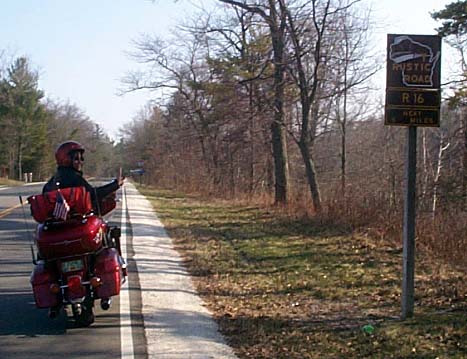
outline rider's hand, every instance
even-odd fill
[[[120,187],[124,184],[125,178],[125,176],[121,175],[119,175],[118,179],[117,177],[117,182]]]
[[[119,171],[119,173],[117,178],[117,182],[120,188],[124,183],[125,177],[125,175],[124,177],[122,173],[122,169],[120,166]]]

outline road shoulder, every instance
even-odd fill
[[[217,325],[195,290],[190,277],[183,266],[180,256],[174,249],[171,241],[148,201],[136,189],[132,184],[126,184],[127,204],[129,211],[133,235],[134,260],[136,261],[142,294],[142,309],[146,336],[148,344],[148,357],[173,359],[200,358],[221,358],[232,359],[236,358],[231,348],[227,345],[218,331]]]

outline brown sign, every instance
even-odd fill
[[[390,125],[421,126],[439,126],[440,92],[441,37],[430,35],[400,35],[388,34],[387,61],[387,78],[385,124]]]
[[[421,109],[417,110],[397,108],[386,108],[385,125],[410,126],[418,126],[435,127],[439,127],[439,110]]]
[[[395,107],[399,106],[406,107],[428,108],[439,107],[440,101],[440,94],[438,90],[411,89],[389,88],[386,91],[386,105],[388,106]]]

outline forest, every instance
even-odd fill
[[[0,131],[2,139],[0,143],[0,177],[24,181],[24,173],[32,173],[32,181],[47,180],[54,172],[56,168],[54,154],[57,145],[69,139],[73,139],[83,143],[92,155],[88,156],[86,171],[90,174],[96,176],[109,176],[114,174],[115,165],[118,149],[108,135],[75,104],[51,100],[44,97],[44,91],[39,88],[39,74],[32,66],[31,60],[26,57],[11,58],[6,51],[0,51]]]
[[[136,39],[131,50],[136,70],[123,75],[124,92],[152,90],[155,98],[123,127],[117,143],[111,139],[77,105],[49,100],[38,87],[38,74],[27,57],[9,60],[5,52],[0,52],[0,132],[0,176],[22,180],[24,172],[33,172],[35,180],[45,180],[55,168],[53,150],[58,143],[71,138],[81,142],[91,151],[85,173],[95,176],[110,176],[121,165],[127,174],[136,166],[135,159],[144,164],[143,183],[220,198],[242,200],[284,207],[295,216],[306,217],[317,216],[371,232],[375,236],[400,241],[402,215],[406,127],[384,126],[384,86],[378,76],[385,66],[385,54],[375,53],[372,36],[375,29],[371,11],[363,1],[339,0],[217,0],[215,9],[184,21],[167,39],[147,33]],[[440,128],[418,128],[417,203],[419,244],[455,262],[465,260],[464,246],[467,223],[462,217],[465,213],[467,197],[467,122],[465,112],[465,21],[454,14],[467,13],[465,0],[448,5],[430,15],[441,24],[437,31],[444,39],[444,45],[454,49],[459,59],[455,78],[444,84]]]

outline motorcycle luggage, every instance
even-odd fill
[[[94,270],[95,275],[100,278],[102,285],[96,288],[96,292],[97,298],[109,298],[112,296],[119,294],[121,285],[123,279],[122,272],[122,266],[120,261],[120,257],[117,250],[114,248],[106,248],[99,253],[96,258]]]
[[[55,273],[55,271],[47,269],[43,262],[39,262],[34,268],[31,274],[30,280],[33,290],[34,297],[37,308],[48,308],[56,306],[60,304],[60,299],[58,294],[53,294],[50,289],[51,289],[51,284],[57,283],[57,279]]]
[[[37,222],[42,223],[49,219],[52,219],[58,193],[60,192],[70,208],[70,212],[69,215],[78,214],[82,215],[90,213],[92,210],[92,206],[90,194],[85,187],[70,187],[44,193],[45,194],[34,195],[27,198],[27,200],[30,205],[31,213],[33,217]]]
[[[103,239],[105,235],[106,225],[103,220],[96,216],[91,216],[83,220],[74,220],[63,222],[39,224],[37,229],[36,236],[36,241],[40,256],[44,258],[51,259],[73,256],[96,251],[102,247],[103,243]]]
[[[99,203],[99,207],[100,213],[103,216],[111,212],[116,206],[116,196],[115,192],[112,192],[101,200]]]

